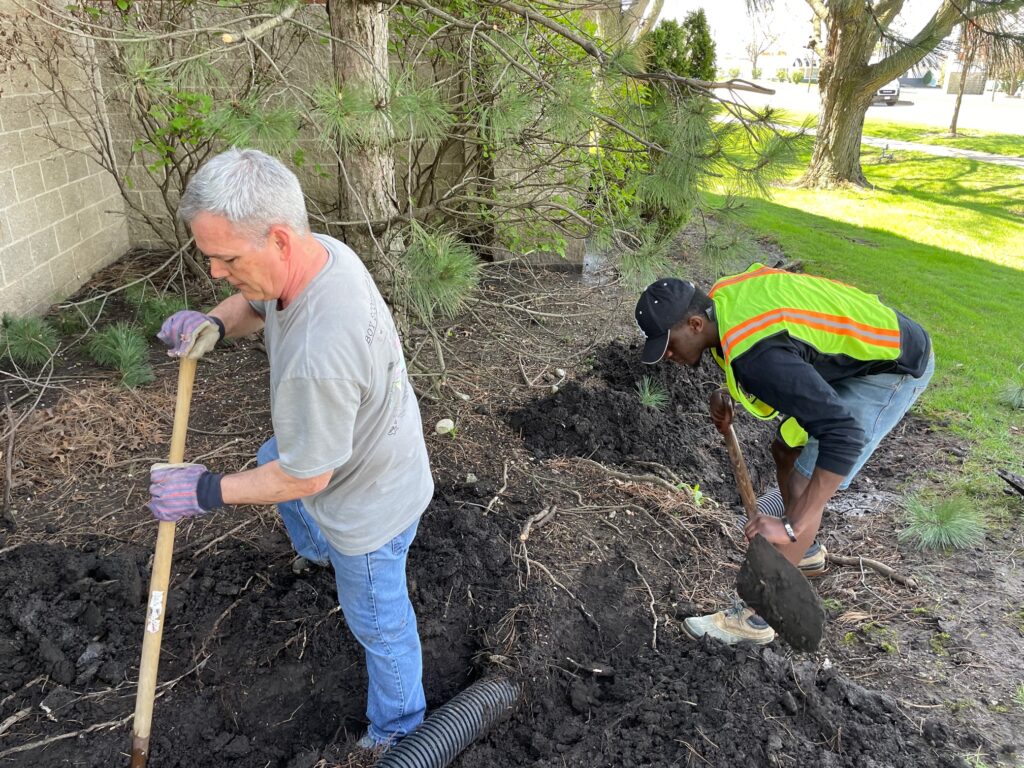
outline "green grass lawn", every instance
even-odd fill
[[[790,259],[803,259],[807,270],[839,279],[879,294],[885,302],[920,322],[933,335],[938,371],[920,407],[973,443],[966,482],[974,492],[1000,492],[1002,483],[991,471],[1002,465],[1020,472],[1024,457],[1024,412],[1000,403],[1002,393],[1012,382],[1024,383],[1019,367],[1024,363],[1024,171],[995,165],[914,154],[897,155],[895,163],[868,165],[877,152],[871,148],[863,157],[865,173],[875,188],[826,191],[779,187],[770,201],[749,198],[739,216],[748,227],[778,242]],[[803,169],[808,158],[804,153],[789,170],[794,180]]]
[[[1017,157],[1024,156],[1024,135],[990,133],[974,130],[959,129],[957,137],[949,137],[946,133],[948,126],[940,127],[897,123],[874,117],[869,115],[865,120],[863,135],[869,137],[944,146],[993,154]],[[780,123],[788,125],[798,125],[807,121],[812,128],[817,124],[817,114],[803,113],[788,111],[780,112]]]

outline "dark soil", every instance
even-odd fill
[[[537,457],[578,456],[618,465],[640,462],[657,462],[671,468],[686,484],[700,483],[700,488],[720,500],[738,504],[739,496],[719,433],[707,428],[710,423],[708,405],[710,394],[722,385],[721,372],[708,355],[697,369],[667,364],[651,366],[639,362],[640,344],[615,342],[601,349],[591,369],[556,392],[511,413],[509,421]],[[736,427],[756,490],[774,482],[774,470],[767,447],[774,433],[774,426],[749,420]],[[646,376],[667,394],[667,405],[659,410],[641,404],[637,388]]]
[[[457,767],[568,766],[963,766],[961,755],[988,746],[971,728],[955,723],[941,705],[911,711],[898,693],[870,691],[850,679],[856,659],[841,668],[822,655],[792,656],[786,645],[732,649],[684,639],[680,619],[725,601],[743,553],[721,522],[738,502],[724,445],[707,420],[707,397],[721,380],[710,362],[695,370],[638,364],[635,346],[621,340],[596,347],[589,368],[574,371],[560,392],[537,399],[491,399],[479,384],[469,404],[424,404],[424,421],[456,414],[458,437],[428,437],[438,489],[410,554],[410,583],[423,643],[427,704],[434,709],[479,676],[502,673],[524,682],[526,692],[515,712],[456,760]],[[337,765],[363,730],[366,681],[362,653],[343,626],[329,570],[293,575],[290,547],[276,519],[239,508],[180,527],[163,645],[149,765],[156,767],[304,768]],[[32,481],[47,465],[15,464],[25,483],[14,483],[19,532],[0,540],[0,766],[127,766],[146,590],[155,529],[141,508],[150,445],[118,447],[105,474],[75,476],[37,496]],[[219,470],[243,466],[267,434],[265,360],[246,342],[213,355],[196,391],[188,455],[202,455],[234,434],[238,445],[208,461]],[[652,469],[637,462],[658,462],[724,506],[697,508],[663,488],[614,480],[599,471],[568,467],[564,456],[586,456],[637,474]],[[771,428],[744,418],[738,429],[759,490],[772,481],[767,446]],[[662,412],[640,406],[634,388],[645,374],[666,386],[671,400]],[[526,519],[557,504],[554,521],[522,539]],[[477,351],[480,367],[492,363],[510,378],[517,365]],[[173,379],[173,367],[163,366],[147,392],[159,394]],[[843,632],[830,621],[825,635]],[[459,352],[473,355],[472,339]]]
[[[824,613],[819,598],[805,577],[759,534],[749,543],[745,560],[737,580],[737,591],[740,597],[763,618],[790,646],[799,651],[816,651],[823,635]]]
[[[316,760],[324,746],[363,733],[366,678],[361,651],[342,625],[331,572],[323,568],[298,577],[290,569],[290,548],[283,535],[273,534],[259,546],[233,546],[201,558],[176,561],[162,646],[159,697],[155,703],[150,765],[164,767],[300,765],[303,754]],[[5,713],[30,708],[38,733],[70,732],[87,725],[116,720],[133,707],[150,551],[130,546],[109,554],[97,541],[73,550],[43,542],[22,545],[0,560],[0,691],[15,693],[5,699]],[[496,624],[504,610],[511,569],[501,526],[509,521],[498,517],[481,518],[473,508],[454,501],[455,488],[439,492],[425,516],[409,560],[424,652],[425,684],[430,705],[440,705],[472,680],[474,656],[481,648],[481,629]],[[129,743],[123,726],[4,758],[14,766],[110,766],[122,763]],[[461,487],[458,496],[477,500],[487,488]],[[50,678],[44,686],[32,684],[39,674]]]

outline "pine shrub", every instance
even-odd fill
[[[153,380],[154,376],[152,369],[147,360],[147,347],[145,339],[137,327],[124,322],[118,322],[94,334],[88,344],[88,351],[95,362],[101,366],[118,370],[121,374],[121,384],[130,389]]]
[[[17,318],[4,314],[2,321],[2,344],[0,350],[11,358],[16,364],[31,367],[39,367],[52,357],[59,345],[58,336],[54,328],[43,319],[35,317]]]
[[[907,527],[898,534],[900,540],[909,542],[921,550],[947,550],[968,548],[979,544],[984,540],[986,525],[984,518],[968,499],[961,496],[953,496],[926,500],[916,497],[908,499],[906,517]]]

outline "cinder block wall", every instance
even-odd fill
[[[24,66],[8,59],[0,69],[0,311],[18,315],[38,313],[77,290],[95,271],[120,257],[129,247],[124,205],[112,178],[87,157],[88,142]],[[13,15],[19,11],[11,0],[0,0],[0,11]],[[59,138],[64,148],[58,148],[46,138],[53,131]]]

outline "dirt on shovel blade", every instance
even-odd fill
[[[816,593],[804,576],[791,564],[763,537],[759,535],[751,542],[737,581],[737,590],[741,598],[763,618],[790,646],[799,651],[813,651],[818,648],[823,634],[824,612]]]

